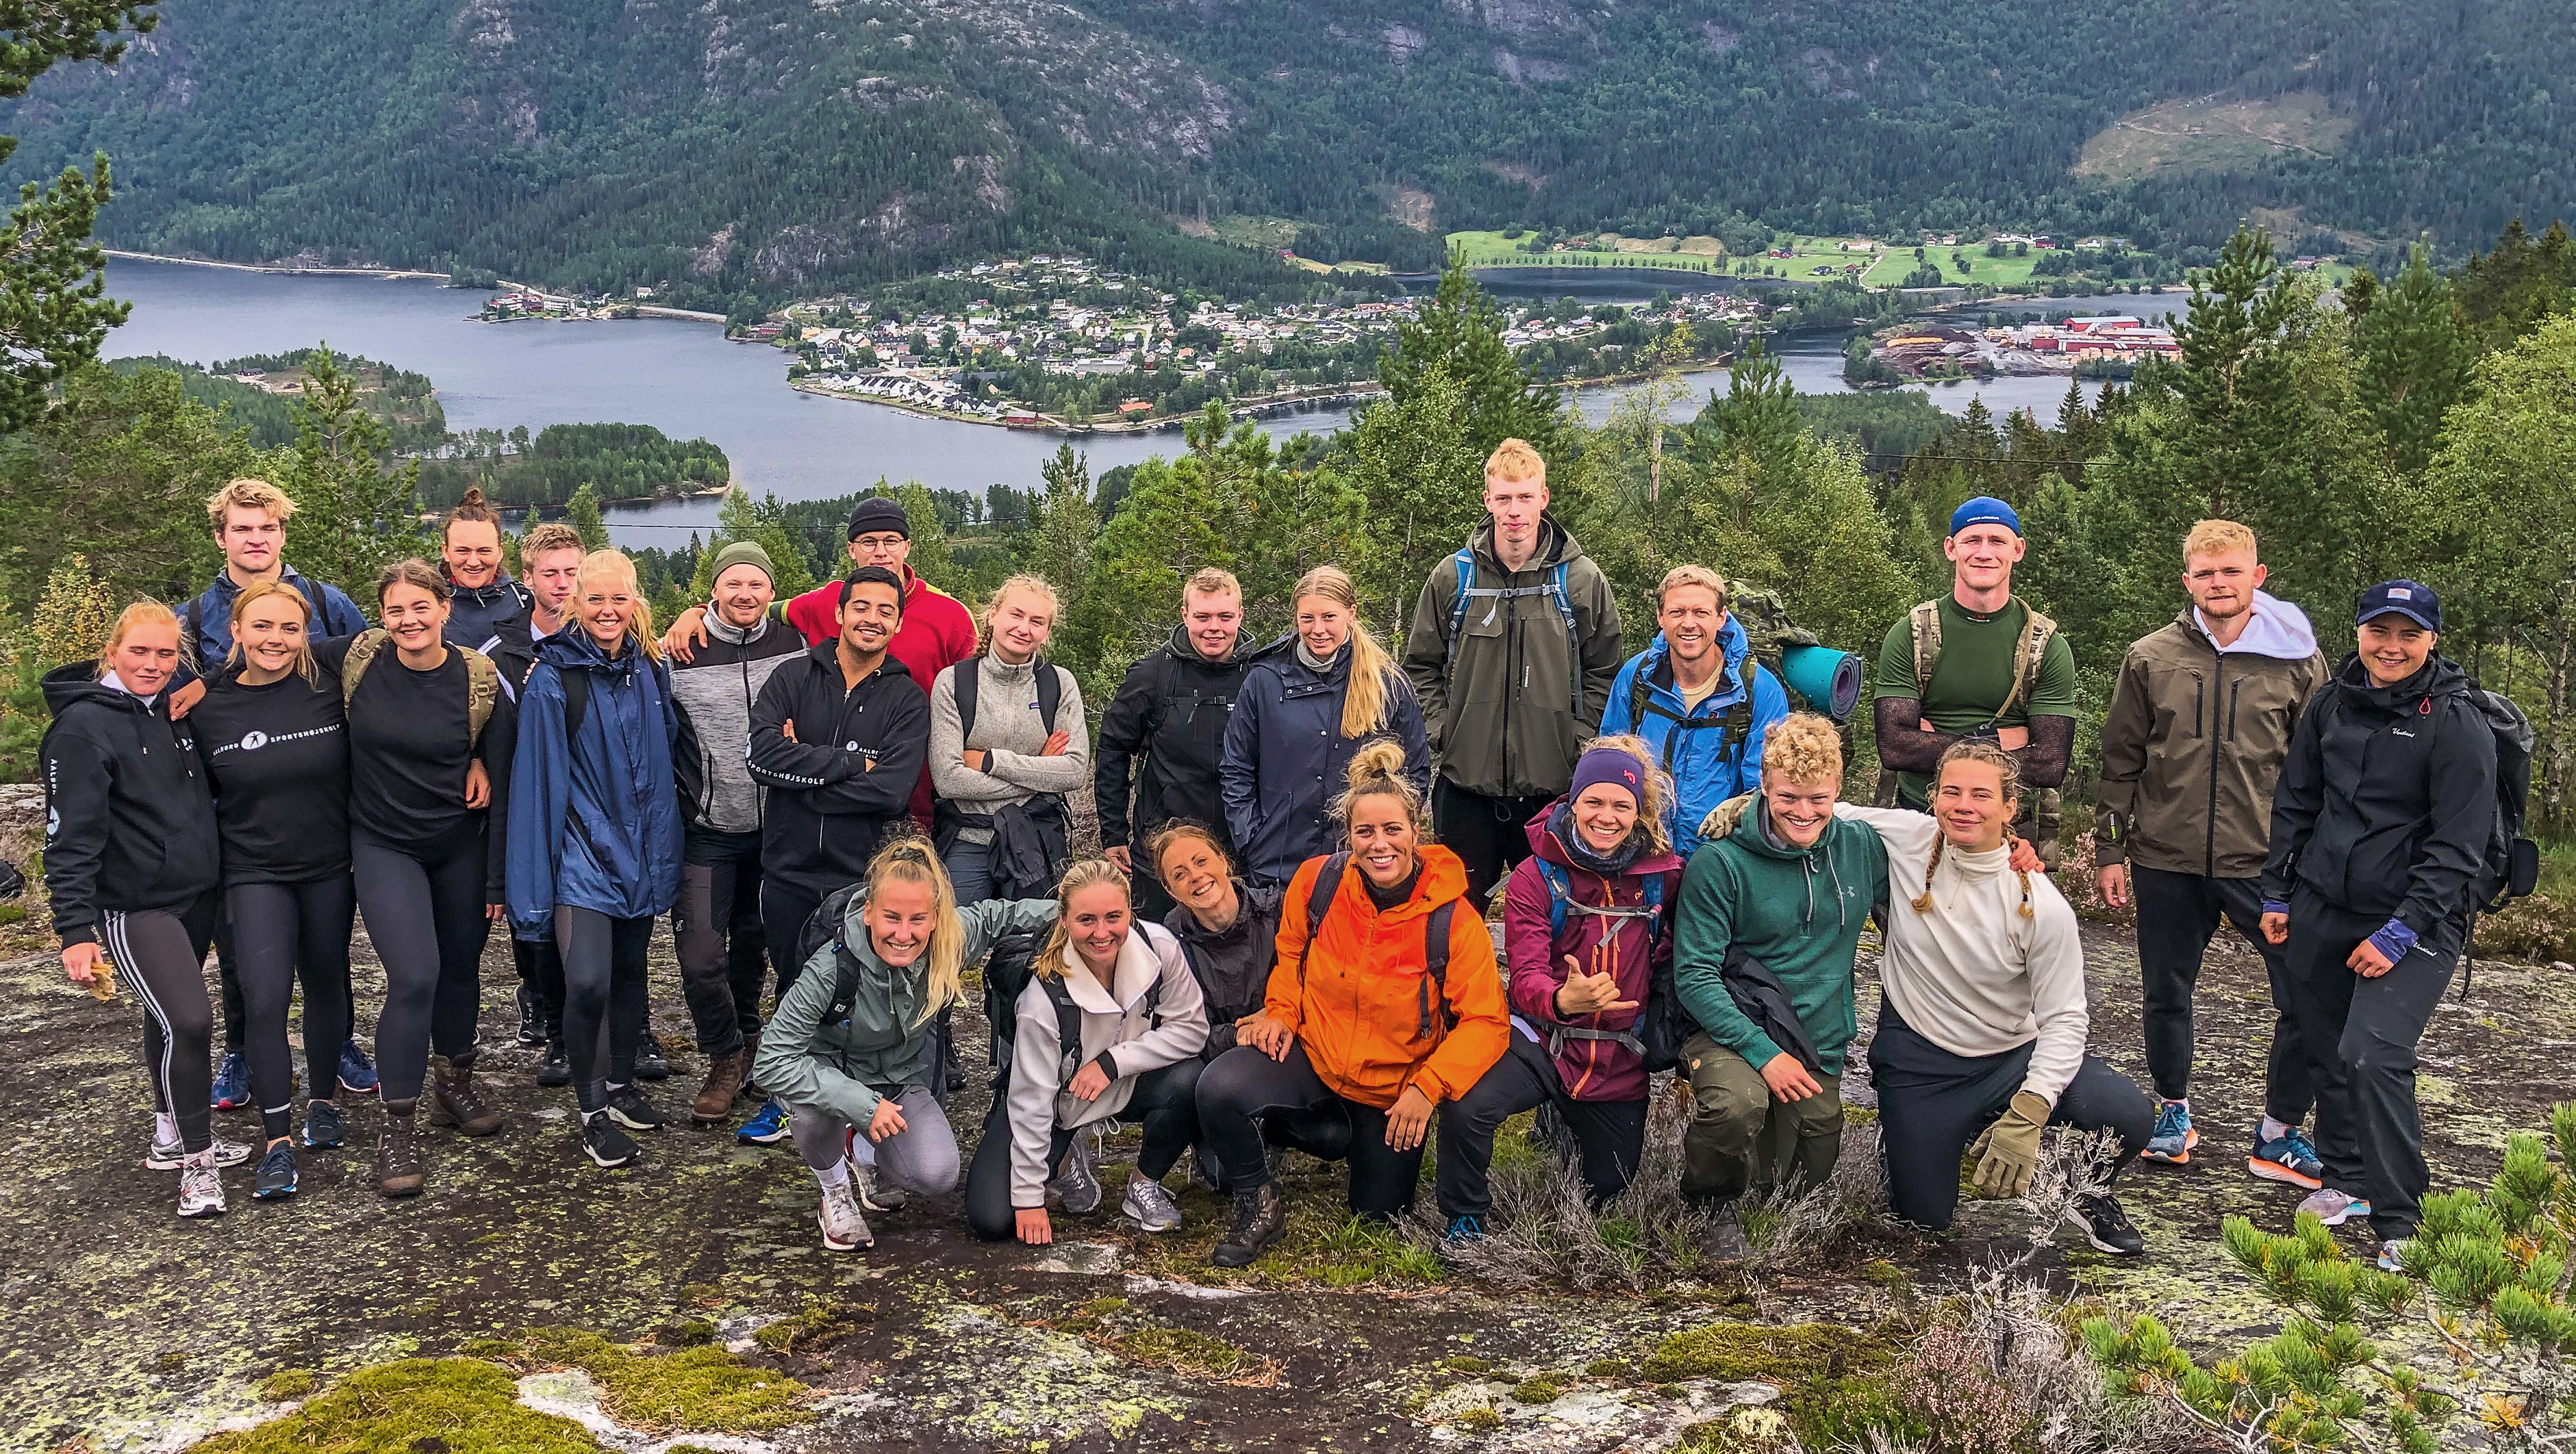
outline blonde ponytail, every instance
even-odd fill
[[[1342,707],[1340,735],[1347,740],[1363,737],[1383,726],[1389,714],[1392,692],[1410,690],[1409,684],[1400,684],[1393,659],[1365,625],[1354,583],[1345,571],[1329,565],[1309,570],[1293,587],[1291,601],[1314,596],[1341,606],[1348,614],[1351,624],[1347,648],[1351,654]]]

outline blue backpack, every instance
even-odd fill
[[[1576,718],[1584,716],[1582,639],[1568,590],[1569,562],[1560,561],[1549,570],[1546,585],[1484,588],[1474,585],[1478,565],[1471,547],[1458,550],[1451,559],[1457,576],[1457,590],[1448,625],[1447,640],[1450,665],[1454,668],[1457,638],[1468,614],[1471,598],[1500,602],[1522,597],[1547,595],[1552,601],[1568,636],[1573,683],[1573,708]]]

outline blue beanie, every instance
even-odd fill
[[[2018,514],[2009,503],[1991,496],[1978,496],[1967,501],[1955,510],[1950,520],[1949,535],[1956,536],[1972,526],[1983,524],[2002,524],[2018,537],[2022,532]]]

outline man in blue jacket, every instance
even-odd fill
[[[1730,798],[1758,790],[1765,741],[1772,726],[1790,714],[1786,692],[1771,672],[1751,659],[1749,638],[1730,613],[1726,583],[1713,570],[1685,564],[1666,573],[1657,590],[1658,635],[1648,648],[1625,664],[1613,684],[1601,728],[1602,735],[1634,734],[1653,744],[1674,781],[1672,835],[1675,851],[1687,860],[1700,843],[1700,825],[1710,810]]]

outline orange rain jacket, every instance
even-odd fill
[[[1264,1013],[1295,1028],[1319,1077],[1334,1093],[1381,1110],[1392,1106],[1407,1084],[1416,1085],[1436,1104],[1461,1097],[1502,1058],[1510,1029],[1490,932],[1466,897],[1463,862],[1448,848],[1426,843],[1418,848],[1423,869],[1411,899],[1381,914],[1377,911],[1357,862],[1351,863],[1308,952],[1307,911],[1316,877],[1330,857],[1311,858],[1297,869],[1284,898]],[[1456,900],[1449,926],[1449,957],[1442,988],[1429,985],[1425,952],[1426,921],[1441,903]],[[1457,1023],[1448,1027],[1435,1002],[1444,998]]]

